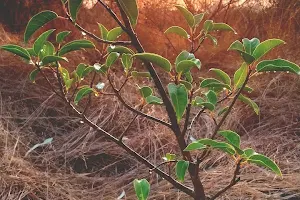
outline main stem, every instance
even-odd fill
[[[175,111],[169,98],[168,97],[159,77],[156,72],[153,66],[150,62],[145,62],[145,65],[152,77],[156,87],[166,107],[166,110],[171,123],[171,128],[175,135],[182,154],[185,159],[190,162],[190,166],[188,170],[193,184],[195,193],[194,198],[196,200],[205,200],[206,198],[203,185],[198,174],[199,170],[198,165],[194,164],[190,152],[183,151],[187,145],[184,139],[184,134],[181,132],[179,124],[178,124]],[[124,30],[130,38],[132,44],[139,54],[145,52],[136,34],[133,29],[127,16],[120,5],[118,1],[116,1],[120,10],[122,18],[125,24],[126,29]]]

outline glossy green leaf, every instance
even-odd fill
[[[257,72],[277,71],[281,71],[294,73],[300,75],[300,68],[298,65],[287,60],[281,59],[276,59],[274,60],[265,60],[260,62],[256,67]]]
[[[186,151],[201,150],[206,148],[206,145],[203,144],[196,141],[192,143],[187,146],[184,150],[185,151]]]
[[[69,11],[72,19],[74,21],[76,21],[78,12],[83,0],[69,0],[68,3],[69,7]]]
[[[122,54],[121,62],[123,67],[124,67],[125,71],[127,72],[131,69],[133,62],[132,55],[130,54],[124,54],[126,53]]]
[[[186,109],[186,107],[188,103],[188,97],[187,90],[185,86],[181,84],[179,85],[173,84],[175,83],[171,83],[169,84],[168,85],[168,91],[173,105],[176,113],[177,120],[180,121]]]
[[[78,105],[79,101],[86,96],[94,92],[94,90],[88,86],[83,86],[76,94],[74,101],[75,105]]]
[[[216,79],[210,78],[206,79],[205,79],[200,83],[200,87],[205,88],[227,88],[225,89],[231,90],[231,87],[227,84],[225,84]]]
[[[251,55],[252,55],[257,46],[260,44],[260,40],[256,38],[254,38],[250,40],[247,38],[245,38],[241,41],[243,41],[243,45],[245,49],[245,52]]]
[[[51,42],[47,41],[46,41],[43,46],[38,55],[41,61],[45,56],[50,56],[55,54],[55,48],[53,44]]]
[[[162,99],[161,99],[158,97],[151,95],[149,96],[147,96],[145,100],[146,100],[147,104],[151,104],[158,105],[164,104],[163,103]]]
[[[224,137],[229,143],[230,144],[236,147],[240,148],[240,137],[237,133],[230,130],[225,130],[223,131],[219,131],[218,133]]]
[[[278,39],[270,39],[268,40],[267,40],[259,44],[254,51],[252,55],[253,55],[253,58],[254,56],[257,61],[259,59],[271,50],[276,47],[280,45],[286,43],[282,40]]]
[[[212,41],[215,46],[219,45],[218,44],[217,38],[209,34],[207,34],[206,37],[208,38]]]
[[[183,37],[187,39],[190,37],[186,31],[187,30],[185,30],[181,27],[177,26],[173,26],[169,28],[164,32],[166,34],[173,33]]]
[[[42,61],[42,65],[46,65],[51,63],[60,61],[64,61],[68,62],[68,59],[65,57],[56,56],[50,55],[51,56],[46,56],[42,59],[41,63]]]
[[[193,77],[190,71],[188,72],[187,72],[183,75],[185,75],[187,81],[191,83],[193,82]]]
[[[137,53],[139,54],[135,54],[134,56],[141,60],[150,62],[160,67],[166,71],[169,72],[171,71],[171,64],[169,60],[159,55],[151,53]]]
[[[176,170],[175,168],[177,179],[181,182],[183,182],[185,177],[186,171],[187,171],[189,166],[189,162],[184,160],[179,160],[176,164],[176,168],[175,166]]]
[[[195,105],[198,106],[203,107],[211,111],[213,111],[215,109],[215,105],[209,102],[203,102],[199,103],[196,101],[195,100]]]
[[[211,68],[210,71],[214,72],[219,79],[224,83],[228,85],[231,85],[231,80],[228,74],[222,70],[221,69]]]
[[[38,69],[36,69],[32,71],[31,72],[29,75],[30,82],[31,80],[34,84],[35,82],[36,76],[37,76],[40,70]]]
[[[63,31],[59,33],[56,35],[56,42],[58,43],[62,43],[67,36],[72,32],[70,31]]]
[[[203,19],[205,14],[206,13],[200,13],[195,15],[194,16],[194,20],[195,24],[194,22],[194,27],[200,26],[199,25]]]
[[[239,52],[239,53],[242,57],[246,63],[251,64],[254,60],[255,62],[255,57],[246,52],[245,52],[243,44],[239,41],[236,41],[232,43],[228,50],[235,50]]]
[[[87,66],[86,64],[80,63],[77,67],[75,72],[76,72],[77,75],[79,79],[81,79],[85,76],[83,76],[85,70]]]
[[[75,40],[73,41],[72,41],[68,43],[61,47],[61,48],[58,53],[59,56],[61,56],[72,51],[80,50],[82,49],[89,48],[93,48],[95,47],[93,43],[91,41],[87,40]]]
[[[83,77],[87,76],[88,74],[96,70],[95,69],[93,66],[89,66],[87,67],[86,68],[82,74]]]
[[[185,86],[187,90],[191,90],[192,88],[192,84],[190,82],[182,80],[180,80],[180,83],[184,85]]]
[[[9,52],[17,55],[29,61],[31,59],[30,56],[29,52],[24,48],[17,45],[14,45],[10,44],[8,45],[4,45],[0,47],[2,49]]]
[[[131,74],[131,76],[136,78],[139,77],[151,78],[151,74],[148,72],[144,72],[132,71]]]
[[[108,32],[107,36],[107,40],[110,41],[114,41],[120,37],[123,32],[122,28],[120,27],[116,27],[112,29]]]
[[[43,11],[33,16],[28,23],[26,27],[24,35],[24,40],[26,44],[30,38],[36,31],[47,23],[58,17],[58,16],[55,12],[47,10],[45,11]]]
[[[244,89],[242,90],[247,92],[250,93],[254,91],[254,89],[246,85]]]
[[[260,111],[260,110],[258,105],[252,100],[250,98],[243,96],[245,95],[240,94],[238,98],[240,100],[250,106],[254,111],[258,116]]]
[[[214,91],[210,90],[206,93],[205,94],[205,95],[208,101],[214,105],[216,105],[218,100],[217,97],[217,95]]]
[[[185,50],[183,51],[177,56],[175,61],[175,65],[178,65],[179,62],[186,60],[190,60],[195,59],[195,58],[194,54],[188,52],[188,51]]]
[[[44,45],[46,41],[47,41],[49,37],[55,30],[56,29],[53,29],[49,30],[41,34],[35,41],[33,45],[33,48],[36,54],[38,54]]]
[[[244,47],[242,43],[240,41],[236,40],[236,41],[232,43],[228,49],[229,50],[231,50],[244,51]]]
[[[252,148],[248,148],[243,150],[244,151],[244,155],[247,159],[256,153]]]
[[[150,192],[150,186],[149,182],[145,179],[140,179],[142,180],[135,179],[133,183],[134,184],[134,188],[136,195],[138,199],[139,200],[147,200],[148,197]]]
[[[134,52],[130,49],[126,47],[122,46],[116,46],[110,45],[107,49],[107,50],[109,53],[114,52],[120,53],[121,54],[125,53],[130,54],[134,54]]]
[[[250,156],[248,160],[249,163],[254,163],[254,164],[268,168],[277,174],[277,175],[282,176],[281,170],[280,169],[276,164],[276,163],[269,158],[261,154],[255,154],[251,156]]]
[[[108,31],[106,27],[102,24],[98,23],[98,25],[101,35],[101,39],[106,40],[107,40],[108,35]]]
[[[214,24],[212,20],[206,20],[204,23],[203,29],[204,29],[207,34],[209,32],[212,31]]]
[[[180,62],[176,65],[176,72],[181,73],[185,73],[189,71],[194,67],[198,67],[197,66],[193,61],[189,60],[184,60]]]
[[[232,27],[225,23],[213,23],[213,25],[211,29],[211,30],[222,31],[231,31],[235,33],[237,32],[232,28]]]
[[[110,67],[115,63],[118,58],[119,58],[120,54],[116,52],[113,52],[109,54],[106,59],[106,66]]]
[[[149,87],[148,86],[144,86],[140,88],[139,87],[140,94],[141,94],[143,98],[147,98],[149,96],[153,94],[153,90]]]
[[[37,56],[37,55],[33,49],[34,48],[28,48],[25,50],[27,50],[30,56],[35,56],[33,57]]]
[[[215,149],[221,150],[222,151],[231,155],[234,155],[236,151],[235,150],[233,146],[229,144],[224,142],[220,142],[210,139],[205,138],[207,139],[203,139],[196,141],[205,145],[207,145]]]
[[[174,159],[176,159],[176,155],[175,154],[167,153],[165,157],[162,158],[166,161],[176,160]]]
[[[135,0],[118,0],[118,1],[120,4],[124,12],[125,12],[129,19],[132,25],[135,26],[137,24],[138,14],[139,14],[138,10],[137,1]]]
[[[186,8],[180,5],[176,5],[175,7],[179,10],[184,17],[190,27],[194,27],[195,23],[195,20],[193,14]]]
[[[243,63],[239,69],[235,72],[234,77],[234,84],[235,88],[241,88],[245,81],[248,73],[248,65],[245,63]]]

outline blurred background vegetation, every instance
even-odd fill
[[[151,199],[188,199],[184,194],[176,190],[159,177],[149,173],[145,167],[139,164],[110,142],[103,139],[92,130],[80,123],[80,119],[74,117],[43,83],[42,79],[38,79],[36,85],[28,81],[28,73],[32,68],[13,56],[1,51],[0,60],[0,198],[4,200],[71,199],[85,200],[100,199],[115,199],[125,190],[127,200],[135,199],[132,184],[134,178],[146,178],[152,182]],[[188,44],[178,36],[162,34],[171,25],[187,26],[181,15],[173,8],[176,3],[185,4],[194,14],[206,11],[206,18],[219,22],[225,22],[232,26],[239,34],[217,33],[219,43],[217,47],[207,40],[196,55],[202,62],[202,70],[196,75],[205,76],[210,68],[220,68],[232,74],[238,67],[241,61],[236,53],[226,52],[230,44],[237,39],[257,37],[261,40],[272,38],[279,38],[288,42],[285,46],[276,49],[270,57],[283,57],[300,65],[300,0],[294,0],[184,0],[180,2],[173,0],[139,0],[140,14],[137,29],[138,36],[147,51],[160,54],[172,60],[184,49],[188,48]],[[266,154],[277,161],[282,169],[284,176],[283,180],[275,178],[267,171],[251,166],[245,166],[241,176],[242,181],[220,199],[300,199],[300,89],[299,77],[282,73],[254,77],[249,84],[257,90],[251,95],[261,108],[261,113],[258,117],[247,107],[238,105],[226,123],[224,128],[230,128],[242,134],[245,147],[252,145],[256,151]],[[0,0],[0,45],[11,43],[23,45],[23,33],[29,18],[43,9],[52,10],[63,16],[60,0]],[[139,116],[128,134],[128,144],[155,163],[160,163],[165,152],[177,152],[175,139],[168,130]],[[115,98],[105,96],[94,100],[92,108],[87,112],[90,118],[115,135],[122,133],[132,116]],[[228,171],[233,166],[229,158],[216,152],[213,157],[203,163],[201,176],[209,193],[213,193],[216,188],[221,188],[229,182],[231,177]],[[92,10],[81,9],[79,16],[79,24],[96,34],[100,34],[97,23],[101,23],[110,28],[117,26],[100,5],[96,5]],[[95,53],[91,51],[75,53],[69,57],[70,62],[67,67],[74,69],[81,61],[91,65],[98,61]],[[48,24],[45,28],[55,28],[59,31],[64,30],[71,30],[72,34],[69,40],[85,37],[66,20],[60,19]],[[204,133],[210,133],[213,125],[204,115],[198,121],[192,135],[196,138],[205,137]],[[29,148],[49,137],[54,137],[52,145],[37,150],[28,157],[23,157]],[[138,100],[135,83],[131,83],[123,94],[132,104]],[[165,119],[164,108],[151,108],[146,112]],[[117,11],[116,5],[111,1],[106,1],[113,9]],[[121,72],[121,68],[115,68],[116,73]],[[122,81],[121,75],[116,81]]]

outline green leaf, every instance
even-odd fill
[[[26,27],[24,35],[24,40],[26,44],[30,38],[36,31],[47,23],[58,17],[58,16],[55,12],[47,10],[45,11],[43,11],[33,16],[28,23]]]
[[[107,40],[108,35],[108,31],[106,27],[103,25],[99,23],[98,22],[98,26],[101,34],[101,39],[106,40]]]
[[[122,46],[116,46],[110,45],[107,49],[107,50],[110,54],[112,52],[116,52],[121,54],[126,53],[130,54],[134,54],[134,52],[130,49],[126,47]]]
[[[195,20],[193,14],[186,8],[180,5],[176,5],[175,7],[179,10],[184,17],[190,27],[194,27],[195,23]]]
[[[184,85],[185,86],[187,90],[191,90],[192,88],[192,84],[190,82],[182,80],[180,80],[180,83]]]
[[[245,95],[240,94],[238,98],[240,100],[250,106],[254,111],[258,116],[260,111],[260,110],[258,105],[252,100],[250,98],[243,96]]]
[[[82,63],[81,63],[77,66],[76,71],[76,73],[79,79],[79,80],[83,78],[84,76],[83,75],[87,65]]]
[[[94,71],[95,71],[95,70],[94,66],[88,66],[84,71],[82,74],[83,77],[87,76],[88,74]]]
[[[203,102],[205,101],[201,102],[200,101],[201,98],[197,98],[196,96],[195,101],[195,106],[201,106],[202,108],[202,106],[206,108],[211,111],[213,111],[215,109],[215,105],[209,102]]]
[[[43,33],[36,39],[34,43],[33,48],[36,54],[38,54],[47,40],[48,40],[48,38],[50,35],[51,34],[56,30],[54,29],[50,29],[52,30],[49,30]]]
[[[45,56],[47,56],[54,55],[55,53],[55,48],[53,44],[51,42],[47,41],[46,41],[43,46],[38,55],[41,61]]]
[[[139,89],[140,93],[144,99],[145,98],[146,98],[153,94],[153,90],[149,87],[148,86],[144,86],[140,88]]]
[[[56,42],[58,43],[62,43],[67,36],[72,32],[70,31],[63,31],[59,33],[56,35]]]
[[[238,51],[246,63],[247,62],[249,64],[251,64],[254,60],[255,62],[255,57],[251,55],[244,51],[244,47],[242,43],[240,41],[236,41],[232,43],[228,50],[234,50]]]
[[[241,41],[243,41],[243,45],[245,49],[246,53],[250,54],[251,55],[252,55],[257,46],[260,44],[260,40],[256,38],[254,38],[250,40],[247,38],[245,38]]]
[[[201,150],[206,148],[206,145],[203,144],[196,141],[197,142],[194,142],[188,145],[184,150],[185,151],[186,151]]]
[[[231,87],[227,84],[225,84],[216,79],[210,78],[206,79],[205,79],[200,83],[200,87],[205,88],[227,88],[225,89],[231,90]]]
[[[205,145],[207,145],[215,149],[218,149],[222,151],[231,155],[234,155],[235,154],[235,150],[233,146],[229,144],[224,142],[220,142],[210,139],[205,138],[207,139],[203,139],[196,141]]]
[[[36,69],[32,71],[31,72],[29,76],[30,82],[31,80],[34,84],[35,82],[36,77],[39,72],[39,69]]]
[[[138,9],[137,3],[136,0],[118,0],[118,1],[120,4],[124,12],[125,12],[129,19],[131,24],[134,26],[137,24],[138,14],[139,14]]]
[[[259,59],[271,50],[276,47],[280,45],[286,43],[282,40],[278,39],[270,39],[268,40],[267,40],[259,44],[254,51],[252,55],[253,55],[253,57],[257,60]]]
[[[282,71],[294,73],[300,75],[300,68],[298,65],[287,60],[281,59],[276,59],[274,60],[265,60],[260,62],[256,67],[257,72],[275,71]]]
[[[9,52],[17,55],[29,61],[31,59],[30,56],[29,52],[24,48],[17,45],[13,45],[9,44],[10,45],[4,45],[0,47],[2,49]]]
[[[241,88],[245,81],[248,73],[248,65],[244,62],[239,69],[235,72],[234,77],[234,85],[236,89]]]
[[[236,35],[236,32],[232,27],[225,23],[213,23],[213,25],[211,29],[211,30],[222,31],[231,31],[235,33]]]
[[[254,89],[246,85],[244,89],[242,90],[247,92],[250,93],[254,91]]]
[[[116,52],[113,52],[109,54],[106,59],[106,65],[107,67],[111,67],[116,61],[119,57],[120,55],[120,54]]]
[[[190,60],[195,59],[195,58],[194,54],[188,52],[188,51],[185,50],[183,51],[177,56],[175,61],[175,65],[178,65],[179,62],[186,60]]]
[[[176,72],[181,73],[185,73],[189,71],[194,67],[197,67],[196,63],[190,60],[184,60],[180,62],[176,65]]]
[[[147,104],[150,104],[159,105],[163,104],[163,101],[158,97],[151,95],[149,96],[147,96],[145,100],[146,100]]]
[[[29,48],[25,49],[27,50],[30,55],[31,56],[35,56],[33,57],[37,56],[37,55],[33,49],[34,48]]]
[[[72,41],[68,43],[61,47],[61,48],[58,53],[59,56],[61,56],[72,51],[80,50],[84,48],[93,48],[95,47],[93,43],[91,41],[87,40],[76,40]]]
[[[258,165],[261,166],[268,168],[277,174],[277,175],[282,176],[281,170],[280,169],[276,164],[276,163],[269,158],[261,154],[255,154],[251,156],[250,156],[248,160],[249,163],[253,163]]]
[[[217,38],[209,34],[207,34],[206,37],[207,37],[212,41],[215,46],[217,46],[218,43]]]
[[[213,30],[213,26],[214,26],[213,20],[206,20],[204,23],[204,27],[203,28],[205,31],[207,33]]]
[[[126,53],[122,54],[121,62],[123,67],[124,67],[126,73],[129,73],[127,72],[131,69],[133,62],[132,55],[130,54],[124,54]]]
[[[151,78],[151,74],[148,72],[144,72],[132,71],[131,74],[131,76],[136,78],[139,77]]]
[[[50,144],[51,144],[51,143],[53,140],[53,138],[47,138],[47,139],[42,142],[43,143],[36,144],[26,152],[25,157],[31,152],[37,148],[43,146]]]
[[[64,61],[68,62],[68,59],[64,57],[49,55],[51,56],[46,56],[42,59],[41,63],[42,61],[42,65],[46,65],[51,63],[60,61]]]
[[[149,182],[145,179],[140,179],[142,180],[135,179],[133,183],[134,184],[134,188],[136,195],[138,198],[138,200],[147,200],[148,197],[150,192],[150,186]]]
[[[83,86],[77,93],[74,100],[75,105],[78,105],[79,101],[86,96],[89,95],[89,94],[94,92],[94,89],[89,87],[90,86]]]
[[[187,72],[184,74],[186,78],[187,81],[191,83],[193,82],[193,78],[191,72],[189,72],[191,71]]]
[[[183,182],[184,180],[185,175],[187,170],[188,170],[189,164],[189,162],[184,160],[179,160],[176,164],[176,171],[175,169],[177,178],[180,182]]]
[[[174,154],[167,153],[165,157],[162,158],[166,161],[176,160],[174,159],[176,159],[176,155]]]
[[[256,153],[253,149],[249,148],[242,150],[244,151],[244,155],[247,159]]]
[[[240,137],[237,133],[230,130],[225,130],[223,131],[219,131],[218,133],[224,137],[229,143],[230,144],[234,146],[235,147],[241,148],[240,147]]]
[[[194,16],[194,20],[195,24],[194,22],[194,27],[200,26],[199,25],[203,19],[205,14],[206,13],[200,13],[195,15]]]
[[[159,55],[151,53],[137,53],[139,54],[135,54],[134,56],[141,60],[150,62],[160,67],[166,71],[169,72],[171,71],[171,64],[169,60]]]
[[[228,85],[231,85],[231,80],[228,74],[222,70],[221,69],[211,68],[210,71],[214,72],[220,80],[224,83]]]
[[[240,41],[236,40],[236,41],[232,43],[228,49],[229,50],[236,50],[242,52],[244,52],[244,47],[242,43]]]
[[[82,3],[82,0],[69,0],[68,3],[69,7],[69,11],[72,19],[74,21],[76,21],[77,15],[80,7]]]
[[[173,105],[176,113],[177,120],[180,121],[186,109],[186,107],[188,103],[188,97],[187,90],[185,86],[181,84],[179,85],[173,84],[175,83],[171,83],[169,84],[168,85],[168,91]]]
[[[169,28],[163,33],[167,34],[170,33],[174,33],[187,39],[189,39],[189,37],[190,37],[186,31],[187,30],[185,30],[181,27],[177,26],[173,26]]]
[[[120,37],[123,32],[122,28],[120,27],[116,27],[112,29],[108,32],[107,36],[107,40],[110,41],[114,41]]]
[[[210,90],[206,93],[205,94],[205,95],[208,101],[214,105],[216,105],[218,100],[217,97],[217,95],[214,91]]]

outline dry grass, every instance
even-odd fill
[[[132,184],[134,178],[148,178],[151,182],[151,199],[190,199],[154,174],[149,174],[148,169],[138,163],[115,145],[98,135],[77,118],[38,80],[36,86],[26,79],[30,67],[21,63],[14,57],[1,51],[0,58],[0,130],[0,199],[7,200],[23,199],[27,200],[47,199],[66,200],[116,199],[125,190],[127,200],[135,199]],[[300,148],[300,82],[298,77],[280,73],[255,77],[250,84],[257,90],[251,95],[261,107],[261,113],[258,117],[247,107],[238,104],[224,126],[240,132],[244,147],[252,147],[258,152],[264,153],[277,161],[284,174],[283,179],[276,178],[269,171],[253,166],[245,166],[242,171],[241,182],[219,199],[248,199],[300,199],[300,170],[299,166]],[[286,50],[274,53],[300,63],[294,52],[299,52],[297,39],[299,36],[297,26],[293,20],[297,16],[298,9],[292,13],[293,19],[287,11],[280,16],[275,8],[270,8],[254,16],[254,10],[247,6],[237,9],[230,9],[225,17],[235,29],[242,31],[236,38],[243,36],[264,38],[277,37],[285,39],[289,44]],[[139,116],[126,137],[130,146],[156,164],[162,161],[161,157],[168,152],[178,152],[175,139],[169,130]],[[177,51],[172,48],[162,33],[168,26],[178,23],[184,27],[181,17],[174,13],[171,18],[165,15],[153,15],[156,2],[145,4],[146,9],[141,11],[143,24],[145,19],[151,21],[145,26],[141,25],[138,31],[142,41],[149,51],[159,52],[168,57],[173,57],[184,43],[176,38],[169,38]],[[117,136],[121,134],[133,115],[128,111],[114,98],[109,96],[99,98],[93,102],[93,106],[88,113],[89,117],[106,130]],[[217,152],[203,163],[201,176],[209,194],[212,195],[230,181],[233,166],[232,159]],[[210,44],[205,44],[198,57],[202,58],[205,70],[218,66],[230,72],[237,68],[236,55],[224,53],[229,44],[235,38],[227,33],[218,37],[225,37],[219,48],[212,48]],[[204,115],[196,124],[195,128],[191,134],[196,138],[204,137],[211,132],[213,123]],[[21,36],[8,33],[0,27],[0,44],[11,43],[19,43]],[[29,148],[49,137],[54,137],[52,145],[38,149],[25,158],[25,154]],[[134,82],[126,87],[127,94],[123,94],[128,102],[138,102]],[[105,23],[108,27],[113,27],[104,14],[97,16],[95,11],[88,13],[84,11],[81,19],[103,18],[101,22]],[[87,53],[74,55],[75,60],[70,67],[84,56],[87,62],[92,63],[97,59]],[[164,109],[150,108],[146,112],[161,118],[165,118]],[[288,17],[289,23],[285,26],[283,21],[278,25],[280,17]],[[215,21],[221,21],[224,11],[215,16]],[[91,30],[97,28],[88,21],[85,25]],[[283,31],[278,32],[274,25],[281,26]],[[254,29],[258,22],[264,29]],[[166,3],[160,9],[166,9],[170,4]],[[116,83],[121,82],[122,78],[115,78]],[[60,26],[66,26],[61,22],[55,22]]]

